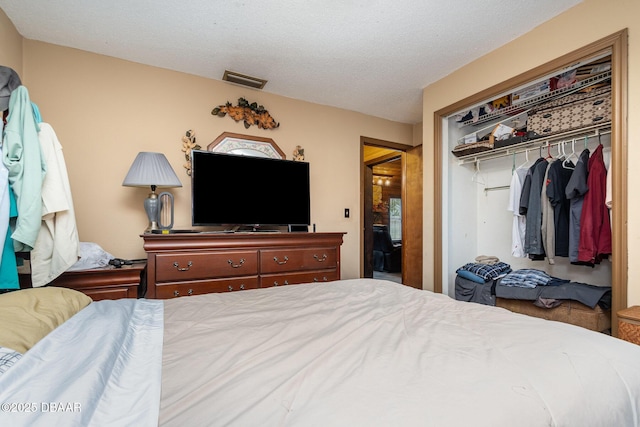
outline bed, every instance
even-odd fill
[[[171,300],[122,300],[91,302],[66,319],[37,342],[0,376],[0,425],[25,426],[493,426],[640,426],[640,346],[575,326],[512,313],[502,308],[456,301],[448,297],[382,280],[356,279],[178,298]]]

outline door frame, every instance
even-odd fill
[[[361,172],[360,195],[361,210],[360,223],[360,277],[373,277],[372,261],[373,243],[373,214],[367,207],[371,205],[373,199],[372,172],[373,165],[366,165],[364,161],[364,146],[379,147],[398,151],[401,158],[402,166],[402,233],[403,247],[411,236],[406,230],[406,224],[415,218],[409,217],[422,212],[408,212],[405,208],[406,204],[407,170],[406,153],[416,147],[384,140],[360,136],[360,168]],[[408,269],[419,267],[414,263],[407,266],[405,262],[406,256],[403,250],[402,259],[402,282],[405,283],[405,277],[422,277],[422,272],[409,272]],[[420,252],[423,246],[420,244],[420,248]]]

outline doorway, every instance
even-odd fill
[[[385,279],[422,289],[422,148],[362,137],[361,142],[361,193],[362,217],[361,253],[362,257],[361,276]],[[421,230],[415,234],[407,230]]]

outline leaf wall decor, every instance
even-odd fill
[[[279,123],[275,121],[273,117],[269,113],[262,105],[258,105],[256,102],[250,103],[244,98],[238,98],[238,105],[234,106],[229,102],[223,105],[220,105],[212,110],[211,114],[220,117],[224,117],[228,114],[233,119],[237,122],[241,120],[244,122],[244,127],[248,128],[252,125],[256,125],[262,129],[273,129],[279,127]]]

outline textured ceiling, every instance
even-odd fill
[[[219,80],[226,69],[269,80],[263,91],[288,97],[341,108],[405,123],[416,123],[422,121],[422,88],[577,4],[580,0],[287,0],[187,0],[0,0],[0,5],[23,37]]]

